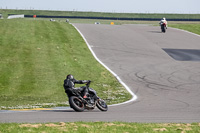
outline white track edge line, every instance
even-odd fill
[[[132,95],[132,99],[131,99],[127,101],[122,103],[109,105],[110,106],[116,106],[129,103],[134,101],[138,98],[137,97],[125,83],[121,80],[117,74],[116,74],[108,67],[102,62],[98,59],[96,55],[89,44],[84,36],[76,26],[72,24],[72,25],[79,33],[82,37],[86,43],[89,49],[96,60],[109,71],[113,74],[116,79],[121,83],[119,84],[122,84],[128,92]]]

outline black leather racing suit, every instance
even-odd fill
[[[75,88],[75,84],[82,84],[90,82],[87,80],[83,80],[69,79],[65,79],[64,82],[63,87],[64,85],[65,92],[68,96],[69,97],[73,95],[72,93],[73,89],[77,90],[83,93],[84,96],[88,91],[88,89],[84,86]]]

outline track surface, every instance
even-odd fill
[[[3,112],[0,113],[0,122],[57,122],[64,121],[62,122],[83,121],[114,121],[137,122],[200,122],[200,62],[196,61],[177,61],[170,57],[162,48],[171,49],[200,49],[200,37],[186,32],[170,28],[167,31],[167,33],[160,33],[159,27],[143,25],[104,25],[82,24],[74,24],[81,32],[91,46],[97,57],[121,78],[126,84],[139,98],[134,102],[118,106],[109,107],[109,112],[102,112],[96,109],[95,111],[78,113],[70,109],[64,110],[45,110],[41,111]]]

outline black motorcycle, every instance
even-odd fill
[[[165,23],[161,23],[160,26],[161,26],[161,30],[164,34],[166,31],[166,24]]]
[[[106,111],[108,110],[108,106],[107,106],[106,102],[98,97],[95,90],[91,88],[89,88],[91,81],[86,84],[86,89],[88,89],[87,98],[83,98],[83,94],[79,91],[78,90],[74,90],[73,89],[72,94],[69,98],[69,101],[70,107],[74,109],[75,111],[80,112],[84,111],[85,109],[90,110],[92,110],[97,106],[98,109],[102,111]]]

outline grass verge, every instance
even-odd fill
[[[110,123],[112,122],[81,122],[69,123],[59,122],[61,123],[56,123],[36,124],[18,124],[14,123],[4,124],[0,124],[0,132],[3,133],[16,133],[21,132],[25,133],[29,132],[36,133],[41,132],[45,133],[49,132],[54,133],[60,132],[59,133],[65,132],[70,133],[112,133],[145,133],[143,132],[150,133],[164,132],[167,133],[196,133],[200,132],[200,123],[186,124],[181,124],[165,123],[161,124],[141,123],[134,123],[116,122]]]

